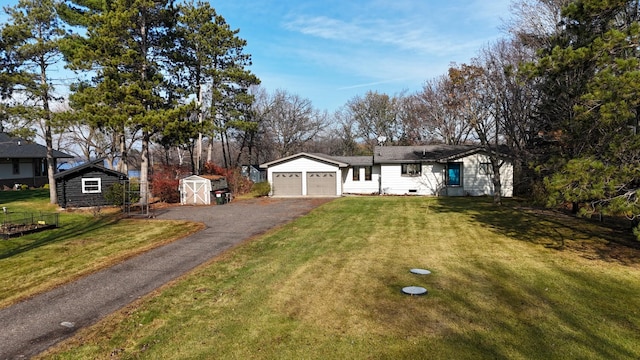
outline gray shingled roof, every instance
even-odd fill
[[[424,162],[435,162],[456,159],[482,150],[480,147],[467,145],[424,145],[422,146],[376,146],[374,150],[374,162],[377,163]]]
[[[373,156],[332,156],[320,153],[300,153],[260,165],[263,169],[264,168],[302,156],[304,156],[337,164],[353,166],[370,166],[374,164],[390,163],[425,162],[445,162],[458,159],[485,150],[477,145],[421,145],[419,146],[377,146],[375,147]]]
[[[100,158],[90,161],[83,164],[67,170],[64,170],[54,175],[55,179],[62,178],[71,177],[78,173],[82,172],[86,169],[97,169],[105,173],[121,177],[128,180],[127,174],[122,173],[115,170],[109,169],[104,166],[104,158]]]
[[[330,156],[330,158],[334,159],[337,161],[349,164],[351,166],[373,166],[373,156]],[[328,155],[324,156],[329,157]]]
[[[24,139],[16,137],[12,137],[5,133],[0,133],[0,158],[46,158],[46,147],[42,145],[24,140]],[[73,158],[73,156],[56,150],[53,151],[54,158]]]
[[[261,168],[265,168],[300,157],[306,157],[308,158],[326,162],[331,163],[339,167],[345,167],[349,165],[348,163],[345,163],[329,156],[324,154],[314,153],[307,153],[301,152],[303,153],[299,153],[259,165]]]

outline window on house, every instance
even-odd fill
[[[101,179],[99,178],[83,178],[82,181],[82,193],[101,193]]]
[[[410,163],[406,164],[401,164],[401,175],[406,176],[420,176],[421,172],[421,164],[417,163]]]
[[[447,166],[447,185],[450,186],[460,186],[461,184],[461,171],[462,167],[460,163],[449,163]]]
[[[35,159],[34,164],[35,176],[45,176],[46,172],[46,165],[45,167],[46,161],[43,159]]]
[[[365,181],[371,181],[372,179],[372,166],[366,166],[365,168],[364,166],[365,172]]]
[[[14,175],[19,175],[20,173],[20,164],[19,159],[12,159],[12,171]]]
[[[352,170],[353,171],[352,180],[355,181],[359,181],[360,179],[360,167],[356,166],[354,166]]]
[[[491,163],[480,163],[480,165],[479,170],[481,175],[490,175],[493,173]]]

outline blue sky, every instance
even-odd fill
[[[262,80],[262,86],[269,91],[283,89],[311,100],[316,108],[333,112],[355,96],[364,95],[368,90],[395,95],[405,90],[411,93],[420,90],[426,80],[444,74],[452,62],[461,63],[468,62],[484,46],[505,35],[499,28],[509,16],[510,0],[368,0],[251,0],[218,0],[210,2],[234,29],[240,29],[239,36],[249,42],[245,51],[253,56],[253,65],[250,69]]]
[[[211,0],[211,4],[227,21],[233,29],[240,29],[239,36],[248,42],[245,52],[252,55],[253,64],[249,69],[261,79],[263,87],[270,92],[281,89],[311,100],[315,108],[333,112],[354,97],[373,91],[394,95],[404,91],[411,93],[419,91],[426,80],[444,74],[452,62],[461,63],[468,62],[484,46],[505,35],[500,29],[504,19],[508,19],[511,0],[316,0]],[[17,0],[0,0],[1,6],[17,4]],[[63,77],[59,79],[62,84],[71,83],[73,79]],[[0,21],[6,21],[6,17],[0,15]]]

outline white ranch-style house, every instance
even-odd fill
[[[277,197],[326,196],[341,196],[351,194],[368,195],[373,194],[394,195],[457,196],[493,196],[492,168],[486,152],[479,146],[424,145],[426,146],[379,146],[375,147],[373,156],[330,156],[323,154],[301,153],[275,160],[261,165],[267,172],[267,179],[271,186],[271,195]],[[502,196],[510,198],[513,194],[513,170],[512,161],[506,156],[502,156],[500,172]]]

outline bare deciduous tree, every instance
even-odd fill
[[[503,26],[505,31],[509,33],[518,41],[528,47],[533,49],[548,48],[550,44],[550,40],[552,36],[558,34],[562,31],[563,25],[561,12],[563,8],[573,1],[571,0],[522,0],[511,3],[511,10],[512,16]]]
[[[327,126],[328,115],[314,108],[310,100],[302,97],[296,94],[291,94],[284,90],[276,90],[264,105],[265,117],[263,121],[265,136],[270,139],[274,149],[274,157],[284,157],[304,150],[305,145],[317,135]]]
[[[422,137],[429,142],[443,143],[450,145],[462,144],[468,141],[472,130],[470,124],[460,115],[457,107],[459,95],[456,92],[452,80],[445,75],[426,81],[422,90],[415,95],[419,105],[418,109],[421,120],[421,127]]]

